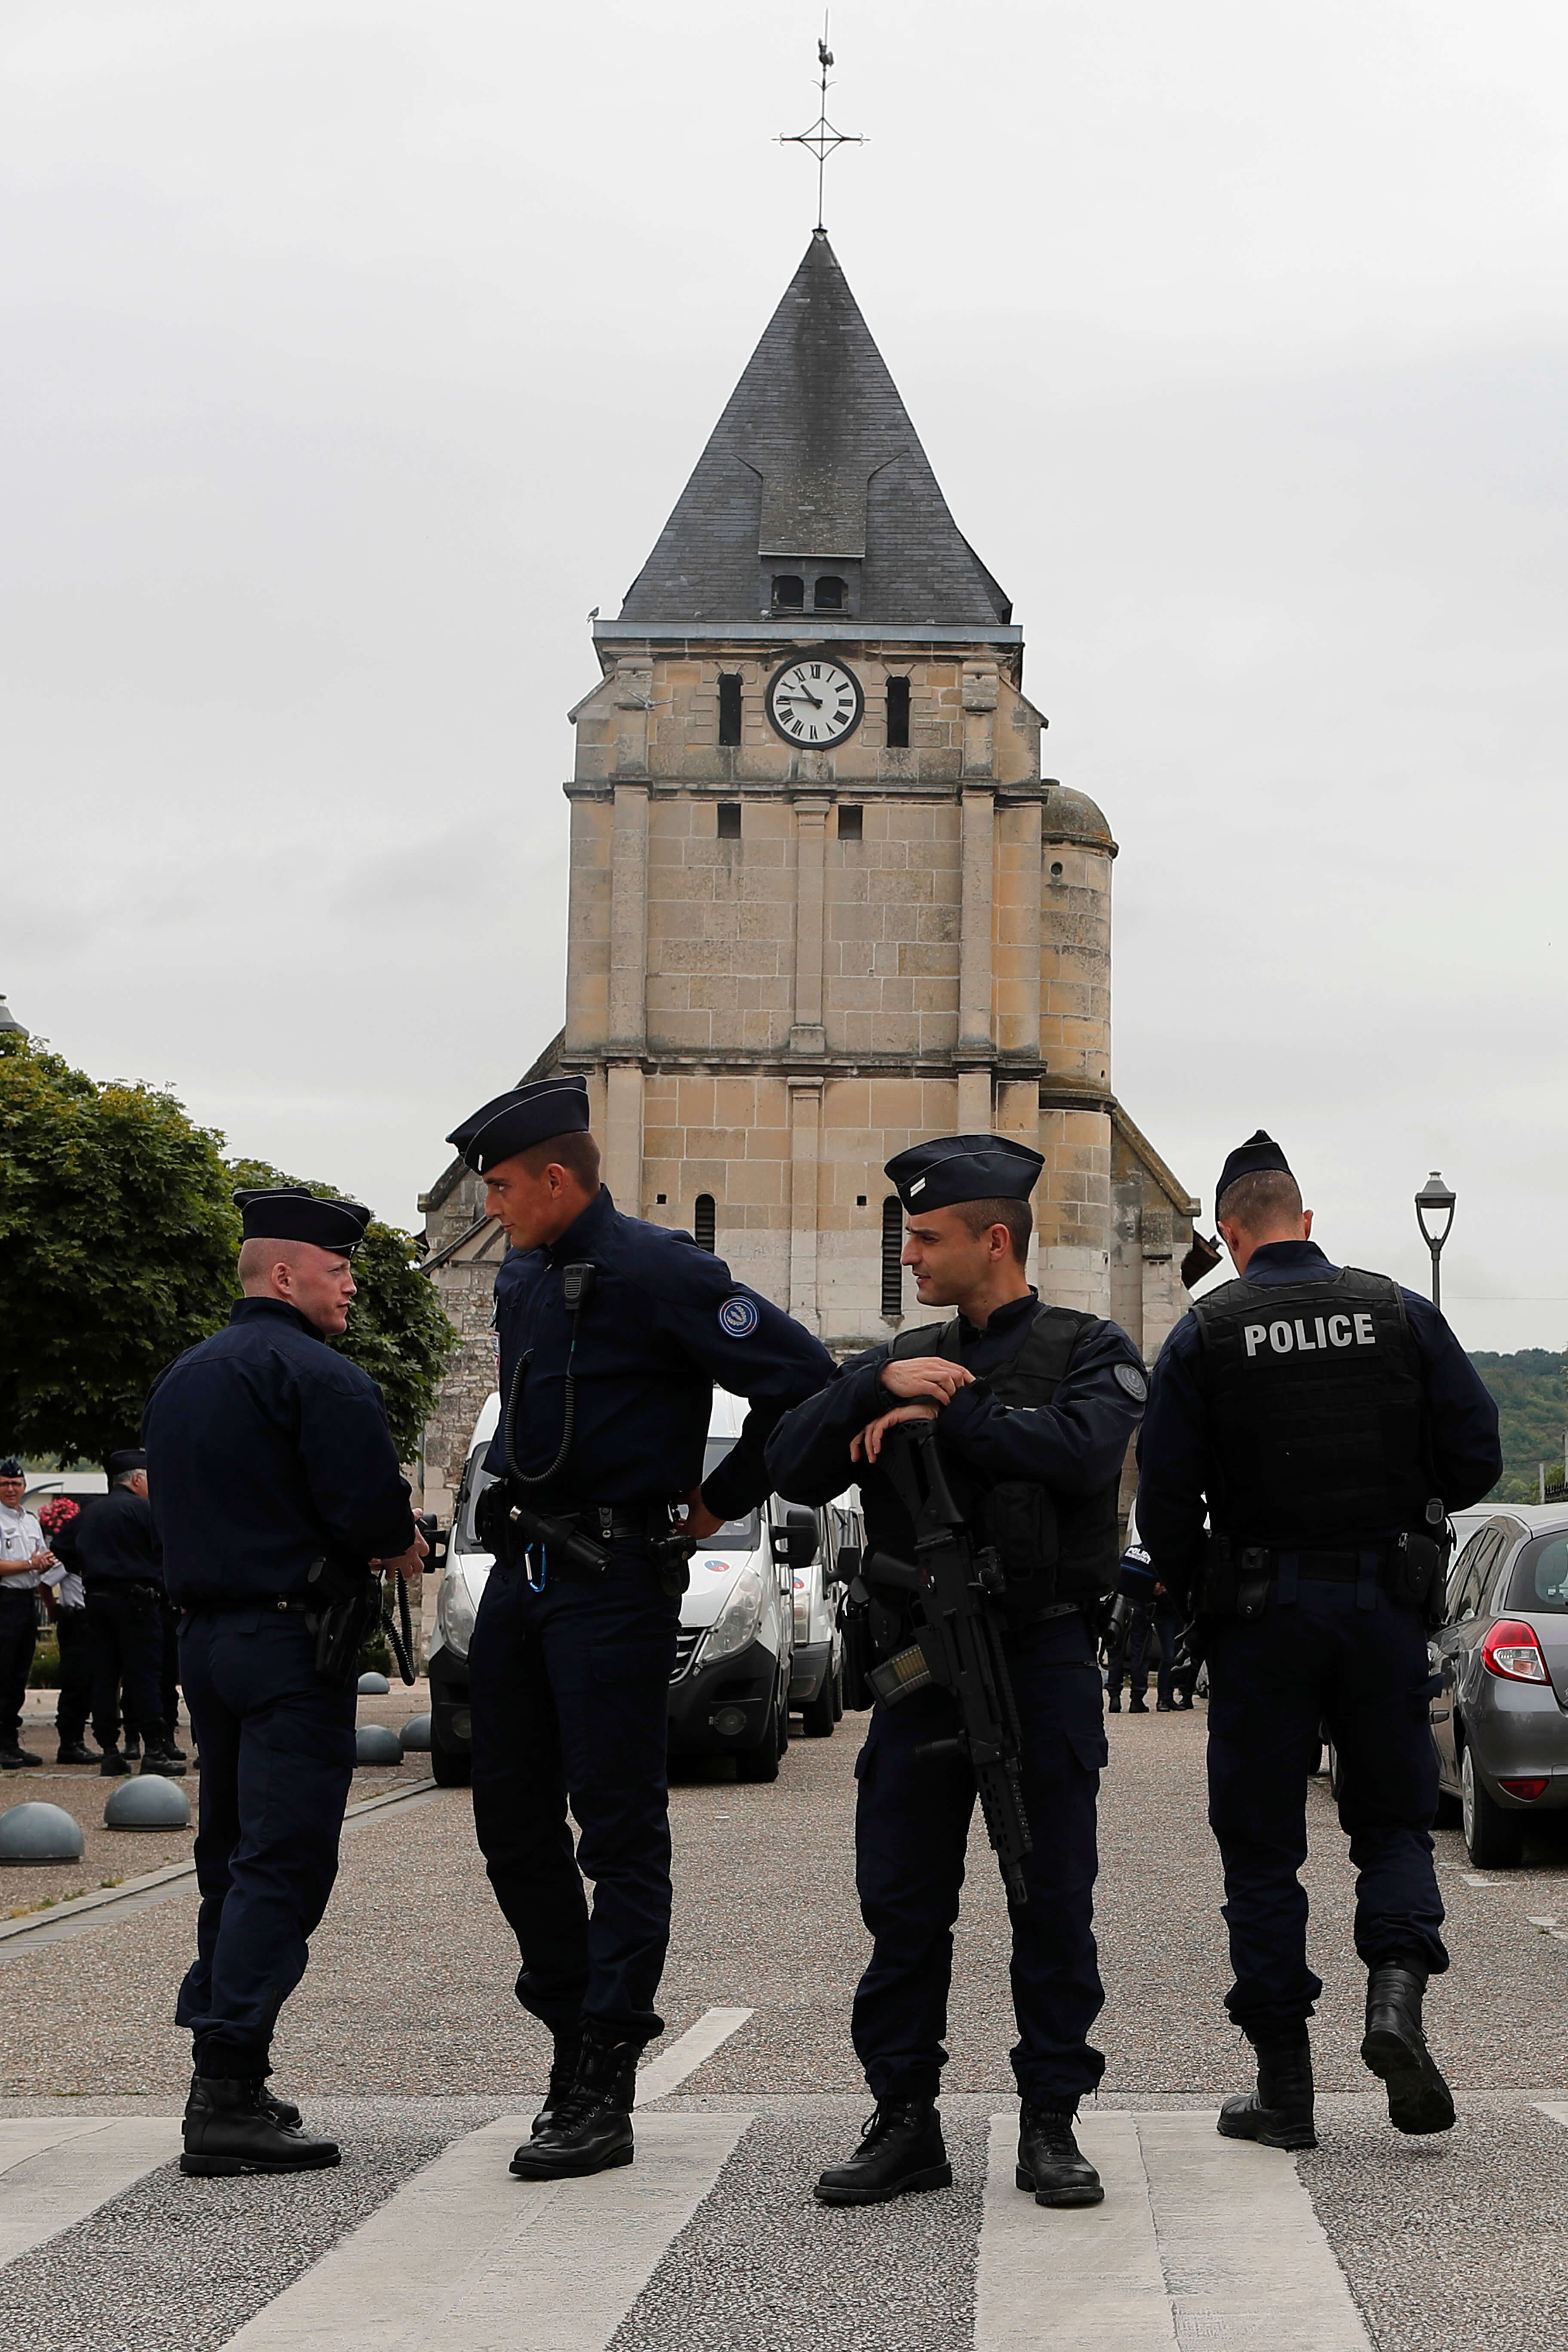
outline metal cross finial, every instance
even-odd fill
[[[821,110],[816,122],[806,131],[797,134],[780,134],[777,143],[799,143],[816,156],[818,164],[818,232],[824,231],[824,181],[826,160],[840,146],[847,143],[866,143],[863,135],[843,133],[831,124],[826,113],[826,99],[828,87],[828,72],[835,61],[827,44],[828,19],[825,14],[823,33],[818,42]]]

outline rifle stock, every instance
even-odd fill
[[[1022,1786],[1021,1731],[995,1605],[1005,1585],[995,1552],[976,1546],[946,1477],[932,1423],[912,1422],[889,1433],[880,1463],[914,1526],[916,1561],[909,1564],[879,1551],[871,1555],[865,1570],[871,1580],[912,1592],[921,1625],[917,1643],[872,1670],[868,1678],[885,1704],[933,1684],[952,1693],[960,1719],[956,1738],[926,1742],[920,1754],[963,1753],[973,1769],[988,1835],[1013,1904],[1026,1902],[1022,1864],[1033,1846]]]

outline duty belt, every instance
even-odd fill
[[[302,1594],[230,1593],[205,1594],[198,1598],[175,1604],[187,1615],[233,1612],[254,1608],[271,1612],[304,1612],[317,1604]]]
[[[1241,1548],[1237,1555],[1241,1574],[1262,1573],[1278,1576],[1282,1568],[1293,1567],[1297,1577],[1302,1580],[1355,1583],[1369,1572],[1380,1580],[1389,1564],[1390,1546],[1385,1539],[1362,1548],[1327,1550],[1299,1549],[1284,1545]]]
[[[554,1504],[531,1498],[541,1512],[571,1525],[579,1532],[601,1543],[642,1542],[668,1535],[672,1526],[668,1507],[663,1502],[637,1505]]]

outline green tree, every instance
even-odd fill
[[[8,1032],[0,1034],[0,1447],[59,1460],[101,1460],[109,1450],[136,1442],[146,1389],[164,1364],[227,1319],[239,1230],[219,1135],[194,1124],[171,1094],[142,1085],[95,1082],[44,1046]]]
[[[372,1376],[383,1390],[394,1438],[401,1456],[407,1461],[417,1452],[422,1428],[433,1404],[445,1365],[458,1338],[426,1277],[419,1270],[416,1245],[409,1235],[374,1218],[353,1264],[357,1294],[350,1307],[348,1329],[331,1343]],[[318,1196],[339,1196],[339,1187],[287,1175],[258,1160],[239,1160],[229,1171],[233,1185],[259,1187],[303,1181]]]

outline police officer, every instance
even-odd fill
[[[633,2160],[631,2111],[638,2052],[664,2029],[654,2005],[668,1942],[671,1900],[667,1770],[668,1692],[686,1568],[672,1531],[698,1540],[765,1498],[764,1437],[782,1411],[831,1376],[831,1360],[816,1341],[684,1234],[622,1214],[601,1182],[584,1079],[563,1076],[526,1085],[486,1104],[448,1138],[487,1181],[487,1206],[514,1244],[495,1286],[503,1420],[486,1462],[507,1511],[519,1503],[552,1520],[557,1535],[544,1542],[513,1521],[484,1521],[499,1549],[470,1643],[473,1814],[491,1882],[522,1955],[516,1996],[552,2032],[555,2051],[545,2104],[510,2169],[524,2179],[584,2174]],[[714,1383],[752,1401],[734,1449],[705,1481],[702,1463]],[[567,1804],[581,1832],[574,1857]],[[590,1916],[582,1879],[595,1882]]]
[[[109,1493],[79,1517],[73,1560],[84,1586],[91,1662],[93,1731],[101,1752],[100,1769],[104,1777],[122,1776],[131,1769],[120,1748],[121,1688],[125,1716],[142,1736],[143,1774],[179,1776],[186,1769],[164,1719],[160,1685],[163,1641],[163,1577],[150,1502],[145,1454],[127,1448],[108,1455]]]
[[[339,1832],[354,1763],[355,1682],[318,1672],[316,1637],[323,1563],[417,1574],[423,1552],[378,1387],[363,1371],[323,1343],[344,1329],[354,1286],[350,1262],[371,1214],[357,1203],[317,1199],[297,1187],[236,1194],[243,1223],[239,1299],[226,1328],[185,1352],[158,1380],[143,1417],[153,1507],[171,1596],[182,1611],[181,1675],[201,1757],[197,1952],[180,1990],[175,2019],[194,2033],[194,2079],[184,2117],[183,2171],[199,2175],[300,2171],[338,2163],[337,2144],[304,2134],[297,2108],[268,2092],[269,2048],[279,2011],[300,1978],[336,1873]]]
[[[1436,1307],[1384,1276],[1336,1266],[1310,1239],[1312,1219],[1279,1146],[1260,1129],[1226,1160],[1215,1197],[1219,1229],[1239,1278],[1207,1294],[1174,1328],[1156,1364],[1142,1440],[1137,1524],[1159,1577],[1174,1594],[1195,1600],[1209,1666],[1209,1815],[1223,1857],[1234,1983],[1225,2005],[1258,2052],[1257,2091],[1224,2102],[1218,2130],[1285,2148],[1315,2146],[1308,2021],[1322,1987],[1306,1959],[1307,1898],[1296,1876],[1306,1853],[1305,1788],[1326,1722],[1341,1763],[1340,1815],[1358,1875],[1354,1947],[1369,1972],[1363,2061],[1385,2083],[1391,2122],[1406,2134],[1443,2131],[1455,2120],[1451,2095],[1426,2045],[1421,2010],[1427,1977],[1447,1969],[1429,1829],[1437,1798],[1426,1625],[1440,1614],[1447,1549],[1437,1540],[1445,1513],[1477,1502],[1501,1472],[1496,1407]]]
[[[913,1530],[879,1460],[884,1433],[906,1418],[935,1417],[943,1460],[971,1518],[999,1551],[1006,1578],[1005,1640],[1022,1729],[1023,1784],[1034,1849],[1024,1864],[1027,1901],[1012,1912],[1012,1987],[1019,2037],[1011,2055],[1022,2101],[1017,2179],[1043,2205],[1097,2204],[1104,2191],[1073,2137],[1078,2101],[1099,2084],[1105,2062],[1086,2038],[1103,2000],[1091,1926],[1099,1771],[1107,1758],[1096,1650],[1099,1608],[1117,1570],[1119,1476],[1146,1390],[1134,1345],[1113,1322],[1040,1303],[1024,1272],[1041,1154],[1007,1138],[970,1133],[916,1146],[886,1165],[908,1216],[905,1251],[922,1307],[956,1307],[952,1319],[910,1329],[845,1364],[830,1388],[784,1418],[767,1448],[775,1486],[806,1502],[822,1502],[860,1478],[868,1546],[909,1559]],[[954,1730],[953,1698],[933,1687],[875,1707],[858,1766],[857,1882],[874,1950],[855,1998],[851,2033],[877,2107],[850,2160],[822,2174],[814,2193],[826,2204],[868,2204],[951,2181],[937,2106],[955,1921],[976,1785],[961,1755],[920,1753]],[[912,1636],[900,1595],[873,1587],[870,1630],[879,1656],[903,1648]]]

